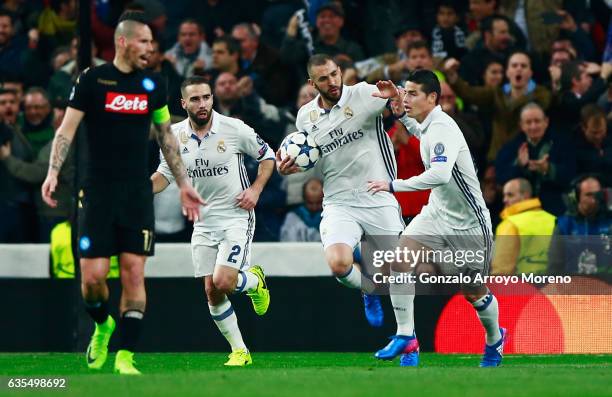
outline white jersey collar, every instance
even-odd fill
[[[422,131],[424,132],[431,123],[433,118],[437,113],[442,112],[441,106],[440,105],[436,105],[423,121],[420,125]]]
[[[342,92],[341,96],[339,100],[332,108],[337,106],[341,108],[348,100],[349,95],[350,97],[349,91],[351,87],[349,86],[343,85],[342,88]],[[319,102],[321,95],[319,94],[315,97],[314,101],[315,107],[319,114],[323,114],[328,112],[319,105]]]

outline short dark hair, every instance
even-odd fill
[[[417,70],[410,73],[406,80],[412,82],[421,86],[421,90],[427,95],[434,93],[436,94],[436,105],[439,104],[439,100],[441,95],[441,87],[438,78],[434,72],[429,70]]]
[[[241,51],[241,47],[239,42],[235,39],[232,37],[228,35],[224,35],[224,36],[219,37],[214,40],[213,45],[219,43],[225,43],[226,47],[227,48],[229,53],[232,54],[238,53],[240,55]]]
[[[406,55],[410,56],[409,55],[412,50],[419,49],[426,49],[429,55],[432,56],[431,49],[427,41],[423,40],[418,40],[414,42],[413,42],[408,46]]]
[[[598,119],[607,120],[606,114],[604,110],[599,106],[591,103],[586,105],[582,107],[581,112],[580,110],[581,121],[583,125],[587,125],[588,122],[593,119]]]
[[[34,86],[29,88],[28,88],[24,95],[24,99],[26,95],[40,94],[50,105],[50,98],[48,92],[43,88],[39,86]]]
[[[181,25],[188,24],[193,24],[197,26],[200,33],[203,34],[204,32],[203,26],[197,20],[193,18],[186,18],[180,22],[179,27],[179,29]]]
[[[142,11],[137,11],[133,10],[135,11],[127,11],[123,12],[119,18],[118,23],[120,23],[124,21],[132,21],[147,25],[146,14]]]
[[[0,8],[0,17],[8,17],[10,20],[12,26],[14,23],[14,18],[13,14],[6,10],[2,8]]]
[[[308,61],[306,66],[309,77],[311,77],[311,70],[313,66],[321,66],[326,64],[330,61],[337,65],[336,61],[329,55],[320,53],[321,54],[315,54],[310,57]]]
[[[459,14],[458,6],[457,5],[454,1],[450,0],[440,0],[437,7],[437,11],[438,11],[443,7],[452,9],[455,14]]]
[[[498,14],[495,14],[490,16],[483,19],[480,24],[480,29],[482,33],[487,32],[492,33],[493,29],[494,22],[498,20],[501,20],[505,22],[510,27],[509,19],[506,17],[502,15]]]
[[[181,84],[180,87],[181,94],[183,95],[186,87],[189,86],[194,85],[207,84],[212,93],[212,88],[210,83],[208,79],[202,76],[198,76],[197,75],[186,78]]]

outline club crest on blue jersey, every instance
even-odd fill
[[[149,92],[153,91],[155,88],[155,82],[151,79],[147,77],[142,80],[142,85],[145,90]]]
[[[82,236],[79,241],[79,247],[81,251],[86,251],[90,248],[91,244],[90,238],[86,236]]]

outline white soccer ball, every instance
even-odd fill
[[[285,137],[280,146],[281,154],[281,160],[284,160],[288,156],[293,159],[295,159],[295,164],[303,171],[313,168],[320,157],[320,150],[314,141],[314,139],[305,132],[298,131],[290,134]]]

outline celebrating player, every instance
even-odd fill
[[[375,193],[382,192],[432,190],[429,202],[405,229],[400,244],[415,250],[471,250],[477,259],[462,266],[454,263],[438,263],[443,272],[452,273],[461,272],[473,278],[476,273],[487,274],[493,245],[490,216],[482,195],[471,155],[462,132],[452,118],[442,111],[439,102],[441,88],[436,75],[430,71],[421,70],[413,73],[407,79],[403,101],[405,112],[397,115],[410,132],[420,138],[420,151],[426,170],[421,174],[405,180],[380,180],[369,182],[369,190]],[[464,296],[473,305],[486,332],[485,352],[480,367],[495,367],[501,364],[506,331],[498,324],[498,301],[486,287],[478,282],[460,285]],[[377,82],[382,97],[400,101],[400,93],[391,81]],[[394,113],[399,111],[394,106]],[[409,270],[404,266],[403,271]]]
[[[210,314],[218,328],[231,346],[232,351],[225,366],[244,366],[252,363],[252,358],[243,340],[234,310],[227,295],[244,292],[250,296],[256,313],[263,316],[266,312],[271,301],[261,266],[250,266],[251,246],[255,224],[254,208],[264,187],[274,170],[274,152],[252,129],[240,120],[224,116],[213,111],[213,97],[210,86],[201,76],[185,79],[181,87],[182,98],[181,103],[188,115],[187,119],[172,126],[172,130],[181,148],[180,152],[189,176],[197,190],[207,201],[207,205],[203,207],[200,219],[195,225],[191,243],[193,263],[196,277],[203,277],[205,292],[208,299]],[[152,177],[154,193],[163,191],[173,179],[173,173],[163,158],[159,167]],[[251,187],[244,164],[245,153],[260,162],[258,176]]]
[[[166,92],[160,75],[145,71],[152,48],[152,32],[145,23],[141,13],[129,12],[122,15],[114,35],[116,55],[113,62],[84,71],[74,85],[64,119],[53,140],[50,164],[46,179],[42,186],[42,198],[49,205],[54,207],[58,204],[52,197],[57,185],[57,178],[79,124],[84,117],[87,131],[87,161],[82,189],[79,194],[79,223],[78,227],[82,293],[87,311],[95,322],[95,330],[85,356],[90,369],[101,369],[107,358],[109,341],[115,328],[115,322],[108,312],[108,287],[106,283],[110,257],[119,254],[122,289],[120,305],[121,340],[114,367],[116,373],[135,375],[140,373],[134,366],[133,355],[140,332],[146,305],[144,278],[144,260],[154,252],[154,227],[153,196],[147,168],[147,144],[152,119],[159,144],[179,187],[184,212],[192,219],[197,218],[200,205],[204,203],[189,182],[178,152],[178,145],[170,129],[170,117],[166,102]]]
[[[396,164],[391,143],[382,126],[382,113],[389,100],[373,96],[378,91],[376,86],[364,83],[343,87],[341,70],[329,55],[317,54],[310,58],[307,65],[310,83],[318,92],[317,97],[300,108],[296,122],[297,129],[309,133],[321,149],[322,157],[319,161],[324,180],[324,204],[320,232],[327,262],[333,274],[341,284],[351,288],[362,288],[362,273],[354,264],[353,250],[360,241],[363,234],[374,236],[398,236],[404,228],[398,203],[392,194],[384,193],[373,196],[367,192],[367,181],[384,179],[390,182],[396,178]],[[391,299],[397,324],[397,331],[391,343],[396,340],[411,340],[409,349],[418,350],[415,339],[410,339],[414,332],[412,311],[414,295],[406,294],[392,294]],[[298,172],[298,168],[289,156],[281,161],[279,151],[277,157],[277,167],[280,173],[285,175]],[[386,359],[391,356],[387,349],[383,349],[374,354],[377,358]]]

